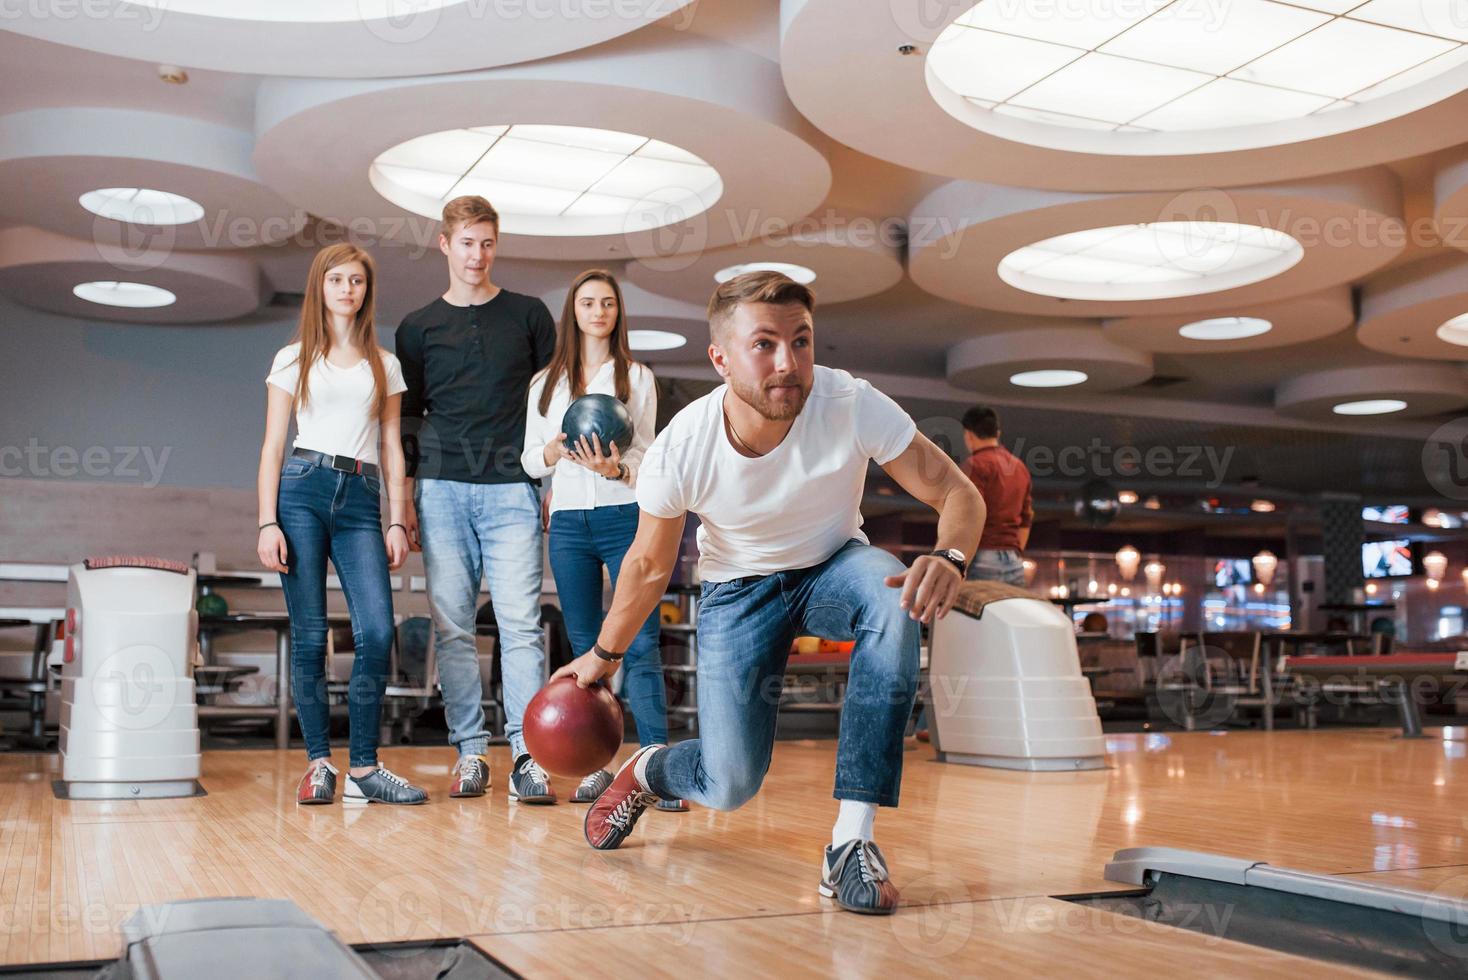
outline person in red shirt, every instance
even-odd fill
[[[1025,585],[1022,553],[1027,545],[1033,521],[1032,487],[1030,473],[1023,462],[1000,444],[1001,431],[999,415],[992,407],[979,405],[969,409],[962,418],[965,444],[971,454],[964,467],[965,473],[979,490],[987,506],[987,518],[978,549],[968,569],[967,579],[1000,581],[1019,586]]]
[[[965,445],[971,454],[964,467],[964,472],[979,490],[987,508],[987,516],[979,545],[966,573],[967,579],[999,581],[1021,587],[1025,585],[1022,553],[1027,545],[1033,521],[1032,487],[1030,473],[1023,462],[1000,444],[1001,429],[997,410],[981,405],[970,408],[962,418]],[[920,741],[929,741],[928,708],[924,707],[917,722],[915,734]]]

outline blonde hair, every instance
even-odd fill
[[[493,225],[497,235],[499,228],[499,215],[487,199],[478,195],[465,195],[450,200],[443,208],[440,234],[447,239],[452,237],[460,228],[487,221]]]

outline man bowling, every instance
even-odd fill
[[[661,599],[674,568],[686,513],[698,514],[701,585],[698,676],[699,739],[642,748],[625,763],[586,815],[585,836],[594,849],[614,849],[626,839],[643,810],[660,799],[681,798],[720,810],[735,810],[755,795],[770,765],[782,679],[793,638],[802,633],[855,641],[837,748],[834,792],[839,811],[821,869],[820,892],[851,912],[890,914],[899,898],[873,834],[877,807],[898,805],[904,734],[918,685],[920,625],[949,612],[983,527],[985,508],[978,490],[897,404],[864,381],[814,363],[814,297],[809,289],[778,273],[756,271],[719,285],[709,304],[710,360],[727,383],[680,411],[649,448],[638,480],[639,526],[597,643],[555,676],[575,675],[583,686],[614,674],[640,625]],[[937,549],[908,566],[865,540],[859,508],[869,460],[875,460],[903,489],[938,512]]]

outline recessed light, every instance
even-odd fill
[[[1235,316],[1204,319],[1187,324],[1179,328],[1179,334],[1185,338],[1206,341],[1226,341],[1258,336],[1268,332],[1272,329],[1272,323],[1266,319],[1255,317],[1239,317]]]
[[[687,220],[711,207],[724,192],[719,172],[701,158],[672,144],[625,132],[573,126],[515,124],[447,130],[407,140],[381,153],[370,166],[369,180],[376,191],[392,203],[425,217],[438,218],[446,201],[464,195],[483,195],[500,213],[501,232],[558,237],[616,235],[653,229]]]
[[[668,331],[644,329],[634,329],[628,331],[628,342],[631,349],[637,351],[651,351],[675,349],[684,346],[687,342],[687,338],[679,334]]]
[[[1335,405],[1332,410],[1335,414],[1353,416],[1376,415],[1393,413],[1407,408],[1407,402],[1399,399],[1385,399],[1370,399],[1346,402]]]
[[[1079,370],[1045,369],[1016,373],[1010,377],[1010,383],[1017,386],[1042,388],[1063,387],[1081,384],[1088,380],[1088,374]]]
[[[244,21],[322,23],[377,20],[392,17],[405,19],[429,14],[440,8],[452,7],[467,0],[322,0],[312,0],[308,4],[295,0],[252,0],[247,4],[225,3],[220,0],[132,0],[134,4],[158,8],[166,12]]]
[[[1451,318],[1437,328],[1436,337],[1448,343],[1460,346],[1468,346],[1468,312]]]
[[[154,308],[172,305],[176,300],[175,294],[163,288],[147,284],[122,281],[94,281],[79,284],[73,288],[74,295],[84,300],[103,305],[128,308]]]
[[[202,205],[185,196],[147,188],[115,187],[90,191],[80,196],[79,203],[87,210],[102,217],[138,225],[177,225],[198,221],[205,213]]]
[[[776,262],[752,262],[729,266],[714,273],[714,278],[717,283],[724,283],[740,275],[756,272],[777,272],[785,275],[798,283],[808,284],[816,280],[816,273],[809,268],[795,264]]]
[[[1203,294],[1237,287],[1271,278],[1291,268],[1304,256],[1301,244],[1285,232],[1261,226],[1209,221],[1170,221],[1086,229],[1042,240],[1010,252],[998,263],[997,274],[1007,284],[1030,293],[1061,298],[1097,301],[1139,301]]]
[[[996,116],[1019,115],[1054,131],[1110,129],[1118,143],[1189,131],[1268,125],[1370,101],[1450,72],[1465,63],[1467,30],[1446,13],[1447,0],[1374,0],[1360,5],[1342,0],[1305,0],[1297,5],[1255,0],[1231,0],[1226,11],[1204,12],[1195,5],[1146,0],[1121,8],[1093,3],[1079,16],[1056,16],[1052,4],[1026,2],[999,4],[991,0],[973,5],[945,28],[927,49],[929,83],[948,112],[975,127]]]

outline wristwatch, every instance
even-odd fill
[[[623,660],[624,654],[620,653],[612,653],[601,648],[599,644],[594,642],[592,651],[598,658],[610,663],[619,663]]]
[[[624,463],[619,463],[617,472],[614,476],[604,477],[606,479],[616,481],[625,481],[629,473],[628,466]]]
[[[967,562],[963,553],[956,549],[951,548],[936,550],[930,553],[933,556],[942,558],[952,563],[959,573],[961,578],[966,576]]]

